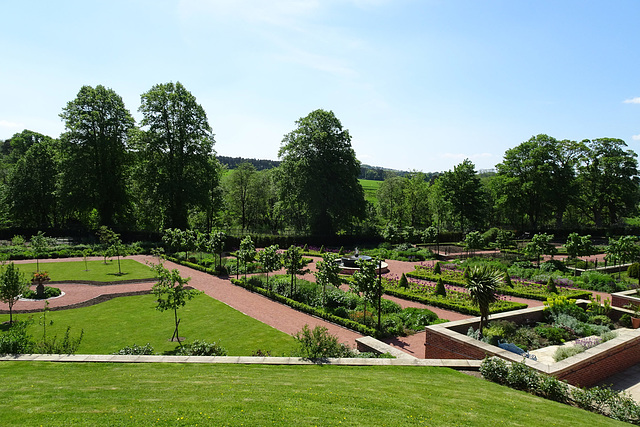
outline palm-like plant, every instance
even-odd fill
[[[480,336],[482,336],[482,331],[488,320],[489,314],[489,305],[497,300],[496,292],[497,288],[502,281],[504,276],[504,272],[489,266],[484,265],[474,267],[469,270],[466,280],[466,286],[469,291],[472,301],[478,306],[480,313],[480,321],[479,328]]]

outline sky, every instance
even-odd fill
[[[578,140],[608,137],[623,139],[633,151],[640,152],[640,2],[633,0],[588,1],[558,0],[174,0],[15,1],[0,0],[3,19],[0,28],[0,141],[26,129],[57,137],[66,129],[59,115],[84,85],[104,85],[119,94],[136,120],[140,121],[140,96],[157,84],[180,81],[204,108],[215,136],[217,155],[277,160],[283,136],[296,128],[296,120],[317,109],[331,110],[350,133],[357,158],[364,164],[394,169],[433,172],[450,170],[467,158],[480,170],[494,168],[503,158],[505,151],[541,133],[560,139]]]

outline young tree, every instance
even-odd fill
[[[636,243],[636,237],[628,235],[626,236],[621,236],[618,240],[610,238],[608,247],[606,249],[607,259],[613,262],[617,262],[619,267],[619,278],[621,273],[622,264],[629,262],[635,258],[636,258],[640,250],[640,247]]]
[[[292,244],[286,251],[283,256],[283,263],[287,273],[291,276],[291,282],[290,297],[293,297],[296,284],[296,275],[303,274],[308,271],[303,267],[303,258],[302,253],[300,248]]]
[[[589,256],[595,254],[595,248],[591,240],[591,235],[581,236],[574,232],[569,235],[565,244],[565,248],[570,259],[576,259],[582,256]]]
[[[497,234],[496,239],[495,245],[500,251],[505,250],[514,246],[514,237],[513,232],[506,230],[499,229]]]
[[[65,122],[65,131],[60,138],[63,144],[62,181],[61,192],[67,209],[85,219],[92,210],[96,208],[99,218],[99,224],[110,225],[120,222],[128,209],[129,199],[127,191],[127,148],[130,130],[134,128],[134,119],[126,108],[121,97],[112,90],[99,85],[94,88],[90,86],[83,86],[74,100],[69,102],[60,115]]]
[[[341,268],[338,262],[340,257],[338,255],[331,253],[325,253],[323,256],[323,261],[319,261],[316,265],[317,270],[315,274],[317,284],[321,285],[323,289],[323,295],[322,300],[324,306],[326,303],[326,286],[329,285],[339,288],[341,282],[339,275],[341,271]]]
[[[144,197],[153,201],[153,206],[160,210],[165,223],[172,228],[188,229],[188,213],[191,208],[206,208],[210,203],[211,176],[217,176],[217,170],[211,160],[214,156],[213,145],[215,141],[204,110],[194,97],[180,82],[155,85],[141,96],[141,105],[139,109],[143,117],[141,124],[145,130],[137,135],[136,147],[140,160],[137,175]]]
[[[117,255],[114,251],[116,243],[119,239],[119,235],[109,228],[103,225],[98,229],[96,233],[100,242],[102,249],[103,260],[104,264],[107,264],[107,257]],[[119,257],[118,260],[119,263]]]
[[[539,233],[534,235],[529,243],[525,246],[524,251],[528,256],[536,257],[538,268],[540,265],[540,259],[541,255],[552,255],[557,252],[556,248],[550,243],[554,236],[544,233]]]
[[[480,313],[479,333],[482,337],[482,331],[488,320],[490,312],[489,308],[491,303],[497,301],[496,291],[498,287],[503,280],[504,276],[504,272],[486,265],[481,266],[475,266],[470,269],[466,281],[466,287],[474,304],[478,306]]]
[[[38,231],[36,235],[31,236],[30,245],[36,257],[36,271],[39,272],[39,258],[46,253],[49,248],[51,244],[51,239],[45,236],[42,231]]]
[[[12,262],[0,269],[0,301],[8,304],[10,317],[9,325],[13,324],[12,315],[12,310],[14,305],[18,300],[21,295],[29,289],[29,282],[16,266]]]
[[[247,263],[254,261],[256,256],[256,251],[254,243],[250,236],[246,236],[240,243],[240,247],[238,251],[238,256],[239,260],[243,263],[244,269],[244,278],[246,282],[247,267]]]
[[[208,233],[208,237],[206,243],[206,250],[214,254],[214,258],[218,254],[219,263],[218,265],[222,266],[222,251],[223,251],[226,238],[226,234],[222,231],[213,231]],[[214,263],[214,269],[215,267],[215,261]]]
[[[465,237],[464,242],[464,247],[466,251],[472,254],[477,250],[483,249],[485,245],[485,242],[482,235],[479,231],[469,232]]]
[[[193,289],[186,289],[185,286],[190,281],[190,277],[186,278],[181,277],[178,269],[168,270],[161,263],[153,266],[157,277],[159,281],[152,287],[152,293],[156,296],[157,300],[156,309],[162,312],[169,310],[173,310],[174,314],[175,328],[171,340],[177,340],[180,346],[182,346],[178,330],[180,320],[177,315],[177,310],[185,305],[190,300],[201,293],[197,290]]]
[[[364,191],[358,180],[360,164],[351,145],[351,137],[348,130],[343,130],[341,123],[331,111],[315,110],[305,117],[296,121],[297,128],[284,136],[279,153],[282,162],[280,166],[280,191],[281,199],[288,211],[300,216],[301,224],[313,234],[320,235],[330,235],[348,226],[354,217],[363,219],[365,206]]]
[[[258,258],[261,265],[266,274],[266,282],[267,289],[270,289],[268,280],[269,276],[269,273],[278,270],[282,265],[282,257],[279,252],[279,245],[271,245],[258,252]]]
[[[353,281],[351,285],[350,284],[352,291],[361,295],[364,301],[363,323],[366,324],[367,314],[367,302],[371,302],[372,305],[375,304],[378,293],[378,285],[376,282],[376,270],[377,262],[373,260],[367,260],[361,259],[357,261],[358,268],[360,269],[353,274]]]

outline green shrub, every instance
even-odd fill
[[[74,354],[80,345],[83,337],[84,332],[82,329],[79,336],[74,338],[70,336],[71,327],[68,326],[61,341],[57,341],[57,336],[43,341],[36,344],[36,352],[46,354]]]
[[[504,385],[507,384],[507,379],[509,372],[509,367],[506,361],[502,359],[495,357],[487,357],[482,361],[480,368],[480,372],[484,378],[495,383]]]
[[[409,286],[408,281],[405,274],[406,273],[402,273],[398,286],[404,289],[407,289]]]
[[[330,334],[327,328],[322,326],[317,326],[311,330],[308,325],[304,325],[303,329],[295,334],[294,337],[298,345],[298,349],[294,354],[294,356],[310,359],[320,359],[332,357],[340,358],[341,357],[352,357],[353,353],[350,348],[345,345],[338,342],[338,338]]]
[[[44,286],[43,298],[39,298],[42,299],[46,299],[55,297],[60,296],[62,292],[59,288]],[[38,299],[36,291],[30,289],[22,294],[22,298],[29,299]]]
[[[446,297],[446,289],[444,283],[441,278],[439,278],[436,285],[435,291],[435,295],[440,295],[438,296]]]
[[[628,273],[628,277],[633,278],[640,279],[640,263],[636,262],[629,266],[627,271]]]
[[[145,344],[144,346],[140,346],[134,343],[132,346],[126,346],[118,351],[112,354],[119,355],[150,355],[154,354],[154,350],[150,343]]]
[[[629,314],[623,314],[620,318],[618,322],[620,325],[626,328],[631,328],[632,324],[631,319],[631,315]]]
[[[565,346],[559,347],[556,351],[553,356],[555,363],[565,359],[581,353],[587,350],[585,346],[579,345],[572,346]]]
[[[16,321],[10,326],[9,330],[0,335],[0,354],[23,354],[32,352],[35,344],[31,336],[27,333],[28,321]]]
[[[547,283],[547,292],[556,294],[558,293],[556,285],[553,279],[553,278],[550,277]]]
[[[566,382],[561,381],[554,377],[549,375],[540,375],[539,388],[539,394],[547,399],[563,403],[568,401],[569,394],[569,387]]]
[[[176,354],[180,355],[195,356],[226,356],[228,351],[218,343],[214,342],[213,343],[209,343],[203,340],[194,340],[192,343],[181,346],[178,350]]]
[[[524,363],[512,362],[507,378],[507,385],[516,389],[537,393],[539,389],[539,385],[540,381],[537,372],[528,367]]]
[[[433,271],[434,274],[441,274],[441,266],[439,260],[435,265]]]

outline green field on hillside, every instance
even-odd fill
[[[380,185],[383,181],[368,180],[364,179],[359,179],[360,182],[364,190],[365,199],[375,205],[377,204],[377,191]]]

